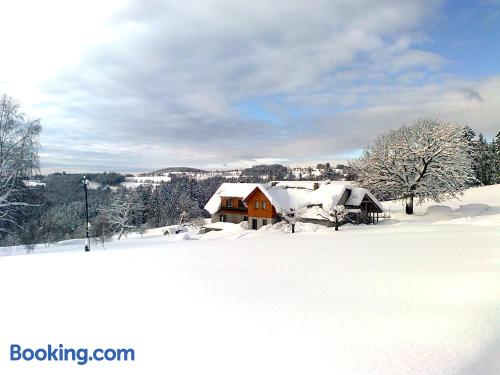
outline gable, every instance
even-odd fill
[[[353,188],[351,194],[347,200],[345,204],[349,206],[355,207],[359,207],[363,202],[369,203],[375,207],[375,211],[382,213],[384,210],[381,204],[367,189],[361,188]]]
[[[221,209],[222,203],[223,198],[239,198],[241,199],[247,196],[259,184],[247,183],[223,183],[212,196],[204,207],[210,214],[214,214]]]
[[[244,203],[248,204],[246,205],[248,206],[251,202],[255,202],[257,200],[263,202],[265,202],[270,205],[272,204],[269,198],[264,194],[260,188],[256,188],[245,198],[244,199]]]
[[[248,217],[256,217],[271,218],[276,215],[276,210],[272,203],[265,193],[259,188],[255,188],[244,200],[244,202],[248,209]]]
[[[346,188],[342,195],[338,201],[337,205],[345,205],[350,196],[352,191],[350,188]]]

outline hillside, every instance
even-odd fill
[[[144,173],[140,174],[141,177],[154,176],[166,174],[175,172],[176,173],[207,173],[207,171],[200,169],[189,167],[166,167],[168,168],[163,168],[152,172]]]
[[[401,214],[399,202],[385,202],[393,218],[374,226],[344,226],[340,232],[303,225],[295,235],[270,227],[250,232],[240,226],[227,224],[223,231],[197,235],[182,234],[164,237],[161,230],[153,230],[143,236],[108,243],[105,250],[94,244],[92,253],[83,253],[83,243],[78,240],[36,250],[41,254],[1,258],[0,281],[4,286],[15,282],[15,288],[4,288],[3,301],[6,308],[0,328],[4,342],[30,342],[33,330],[46,340],[83,345],[87,342],[113,346],[133,346],[141,359],[132,364],[115,363],[111,366],[94,363],[87,365],[96,374],[203,373],[234,374],[294,374],[495,375],[500,364],[500,185],[469,189],[461,199],[418,206],[413,217]],[[73,364],[29,363],[41,374],[69,374],[79,369]],[[23,367],[3,360],[0,364],[1,373],[23,374]],[[151,366],[164,357],[161,368]]]
[[[384,207],[391,217],[391,220],[383,224],[406,225],[426,225],[433,224],[437,225],[450,224],[467,224],[471,226],[471,231],[475,230],[475,226],[482,225],[500,225],[500,185],[490,185],[468,189],[465,194],[457,199],[451,199],[440,202],[424,202],[423,204],[415,206],[415,214],[410,216],[404,213],[404,207],[401,201],[395,201],[383,202]]]

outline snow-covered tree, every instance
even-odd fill
[[[321,173],[321,179],[325,180],[326,179],[330,180],[334,180],[338,179],[338,174],[331,166],[329,162],[328,162],[324,164],[320,164],[318,165],[322,167],[320,171]]]
[[[490,185],[496,183],[496,159],[494,141],[490,144],[481,133],[479,133],[478,140],[474,142],[473,165],[477,181],[484,185]]]
[[[92,223],[91,228],[91,236],[97,243],[101,243],[101,244],[104,249],[105,242],[111,240],[113,233],[113,228],[107,217],[105,215],[99,214]]]
[[[24,114],[20,112],[20,106],[16,101],[6,95],[0,96],[0,232],[5,230],[7,224],[14,225],[18,225],[17,219],[15,215],[19,208],[28,206],[30,204],[23,200],[24,192],[26,188],[21,179],[29,176],[38,169],[39,164],[38,159],[39,135],[41,130],[41,126],[38,120],[30,120]]]
[[[323,218],[329,221],[334,223],[335,227],[335,231],[338,231],[339,223],[340,222],[345,219],[347,215],[347,212],[344,205],[338,205],[333,207],[330,210],[322,209],[319,215]]]
[[[202,217],[197,217],[193,219],[188,223],[192,226],[192,227],[198,230],[202,228],[206,223],[206,219]]]
[[[126,190],[112,195],[109,202],[106,206],[99,208],[99,214],[111,227],[114,233],[118,233],[118,241],[125,234],[132,232],[138,231],[141,225],[143,224],[141,219],[144,209],[142,201],[135,191],[126,191]]]
[[[178,215],[179,219],[178,224],[180,225],[185,223],[201,215],[201,211],[198,206],[196,202],[190,198],[187,194],[181,193],[178,200]]]
[[[493,141],[493,152],[495,159],[495,168],[496,178],[495,183],[500,183],[500,131],[498,131]]]
[[[450,197],[455,197],[463,192],[474,179],[471,157],[469,153],[469,146],[464,136],[464,128],[456,124],[434,120],[420,119],[410,126],[404,126],[398,129],[379,136],[374,143],[366,149],[362,157],[350,164],[362,185],[372,190],[381,197],[401,198],[406,202],[406,214],[413,214],[414,198],[420,201],[431,199],[438,201]]]
[[[500,167],[498,153],[498,134],[490,143],[480,132],[477,137],[476,134],[470,127],[465,127],[464,131],[464,135],[470,148],[469,154],[470,153],[472,160],[472,166],[476,180],[474,181],[473,185],[490,185],[499,182],[498,177]]]
[[[280,210],[279,215],[281,218],[291,226],[291,232],[295,234],[295,226],[297,222],[300,218],[304,211],[304,208],[300,209],[290,208],[291,209],[286,209]]]

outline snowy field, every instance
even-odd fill
[[[158,185],[162,183],[163,182],[167,182],[171,180],[171,178],[167,176],[146,176],[142,177],[138,176],[134,176],[136,177],[126,177],[125,181],[120,184],[122,187],[131,188],[136,188],[139,186],[149,184],[154,185]]]
[[[106,244],[106,251],[94,243],[92,253],[84,253],[81,239],[52,246],[36,248],[33,255],[0,257],[0,280],[2,287],[0,322],[0,374],[338,374],[487,375],[500,374],[500,185],[469,189],[463,199],[417,206],[415,215],[409,218],[401,212],[402,206],[394,201],[384,203],[392,218],[375,226],[342,226],[339,232],[310,225],[298,225],[299,233],[291,234],[269,227],[250,232],[238,225],[224,224],[224,230],[203,235],[181,234],[166,237],[158,230]],[[133,347],[136,352],[136,362],[92,362],[84,366],[68,363],[8,362],[8,346],[12,343],[33,347],[63,344],[67,347]],[[3,248],[3,254],[18,254],[25,250]]]

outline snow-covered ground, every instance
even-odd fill
[[[23,180],[24,185],[28,187],[46,186],[46,183],[41,181],[35,180]]]
[[[151,185],[155,186],[165,182],[171,181],[172,177],[170,176],[184,177],[188,177],[199,181],[214,177],[222,177],[227,179],[240,177],[241,173],[241,169],[237,169],[233,170],[221,170],[197,172],[187,172],[171,171],[157,175],[151,176],[144,176],[136,175],[132,177],[126,177],[125,181],[120,184],[122,186],[128,188],[136,188],[141,185]]]
[[[171,180],[171,177],[165,176],[147,176],[139,177],[141,176],[136,176],[134,177],[126,177],[125,181],[120,184],[122,186],[128,188],[136,188],[141,185],[149,184],[154,185],[158,185],[164,182],[167,182]]]
[[[222,230],[200,235],[182,233],[164,237],[162,229],[106,244],[106,251],[94,243],[92,252],[84,254],[81,240],[35,249],[35,255],[0,257],[0,280],[2,287],[0,322],[1,342],[0,373],[11,374],[146,374],[334,374],[491,375],[500,373],[500,185],[470,189],[462,199],[417,206],[413,218],[401,213],[402,206],[396,202],[385,202],[392,218],[375,226],[342,226],[339,232],[310,225],[299,225],[294,235],[269,226],[257,231],[248,231],[241,225],[221,223]],[[32,347],[61,343],[67,346],[133,347],[136,352],[136,362],[93,362],[81,367],[71,363],[9,362],[7,350],[11,342]]]

